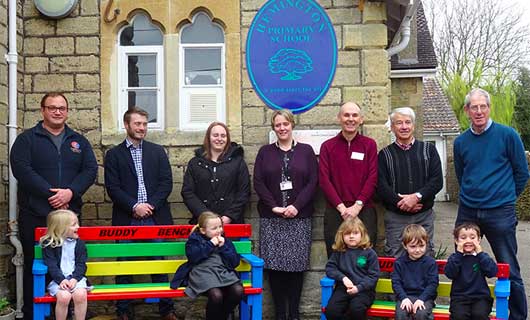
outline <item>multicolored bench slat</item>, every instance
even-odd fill
[[[87,263],[87,277],[125,275],[168,274],[172,275],[179,266],[185,262],[185,242],[193,226],[189,225],[169,226],[133,226],[80,227],[79,232],[80,238],[87,242],[87,252],[89,259]],[[252,231],[250,224],[224,225],[225,236],[233,240],[236,250],[242,257],[240,264],[237,269],[240,273],[244,286],[245,297],[240,306],[241,319],[248,319],[257,320],[262,318],[262,312],[263,260],[252,254],[250,238]],[[184,289],[171,290],[168,283],[137,283],[124,285],[112,284],[97,284],[88,295],[89,301],[108,300],[147,299],[151,301],[156,301],[160,298],[177,298],[185,296]],[[36,228],[35,233],[35,258],[33,267],[34,281],[34,319],[42,320],[50,314],[50,304],[56,299],[46,294],[45,289],[46,285],[45,280],[47,269],[42,260],[42,249],[38,244],[38,240],[46,233],[46,228]],[[119,257],[134,257],[135,261],[114,261]],[[158,260],[142,259],[151,257],[164,257],[168,260]],[[166,242],[148,242],[155,239],[166,239]],[[115,240],[127,240],[136,242],[116,243]],[[170,241],[170,239],[181,239],[181,241]]]
[[[492,296],[495,300],[496,307],[489,319],[508,319],[508,298],[510,293],[509,270],[509,264],[498,263],[498,268],[497,279],[495,285],[489,285]],[[367,312],[367,316],[393,318],[395,315],[395,302],[376,300]],[[335,280],[325,277],[320,281],[321,287],[321,307],[322,311],[321,316],[321,320],[326,320],[324,312],[332,293]],[[376,292],[381,293],[393,293],[391,279],[385,278],[379,278],[376,288]],[[433,311],[435,320],[449,320],[449,306],[443,305],[437,305]],[[393,269],[395,258],[389,257],[378,257],[381,272],[391,273]],[[439,296],[450,297],[451,282],[440,282],[437,292]],[[437,260],[438,270],[439,274],[444,274],[444,270],[447,260]]]

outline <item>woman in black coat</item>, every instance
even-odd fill
[[[219,122],[214,122],[209,125],[204,138],[203,146],[195,151],[195,157],[190,160],[185,173],[181,194],[185,204],[192,214],[190,224],[195,224],[200,214],[205,211],[213,211],[221,216],[224,224],[235,223],[243,223],[243,214],[250,197],[250,179],[247,165],[243,158],[243,148],[230,140],[230,134],[226,124]]]

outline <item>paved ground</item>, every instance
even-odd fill
[[[436,218],[435,225],[435,241],[437,248],[441,244],[448,247],[448,253],[445,258],[450,254],[453,249],[452,231],[456,217],[457,209],[457,205],[452,203],[444,203],[440,202],[435,205]],[[518,250],[519,263],[521,267],[522,275],[526,290],[527,298],[530,302],[530,268],[527,266],[530,266],[530,222],[526,221],[520,221],[517,228]],[[493,256],[491,249],[487,243],[487,240],[483,240],[483,244],[484,250]]]

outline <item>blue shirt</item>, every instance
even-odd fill
[[[460,187],[460,201],[466,206],[472,208],[481,208],[485,209],[514,204],[519,194],[523,191],[529,176],[528,166],[522,141],[513,128],[493,122],[490,127],[479,135],[474,134],[468,129],[455,140],[454,147],[455,170]]]

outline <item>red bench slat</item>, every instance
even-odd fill
[[[170,225],[162,226],[158,225],[156,226],[116,226],[80,227],[78,233],[80,238],[84,240],[126,240],[157,239],[187,239],[193,226],[189,225]],[[226,237],[232,238],[249,237],[252,235],[251,224],[229,224],[223,226]],[[45,235],[47,228],[36,228],[34,236],[36,242]]]
[[[102,293],[93,294],[89,293],[87,296],[87,300],[91,301],[104,300],[125,300],[134,299],[157,298],[168,298],[185,297],[186,295],[182,289],[174,290],[167,289],[169,290],[161,290],[142,292],[144,291],[136,292],[124,292]],[[35,297],[34,300],[35,303],[53,303],[57,299],[49,295],[41,297]],[[262,292],[262,288],[244,288],[244,293],[248,295],[254,294],[258,294]]]

